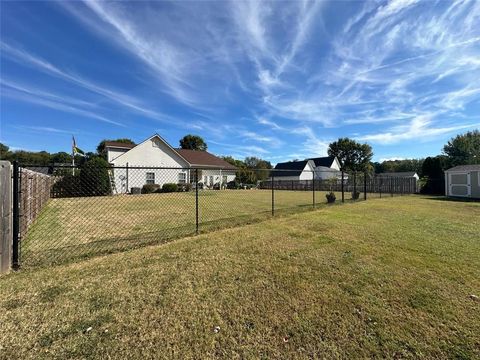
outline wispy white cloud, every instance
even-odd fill
[[[388,131],[375,134],[370,134],[357,137],[358,140],[367,141],[383,144],[393,144],[405,140],[413,141],[414,140],[423,142],[430,141],[437,136],[454,132],[465,129],[480,127],[480,123],[472,124],[455,125],[443,127],[436,127],[433,122],[431,117],[427,116],[419,116],[411,121],[410,123],[393,127]]]
[[[49,62],[22,49],[14,47],[4,42],[0,42],[0,48],[3,54],[23,64],[29,65],[38,70],[54,76],[97,94],[101,95],[117,104],[128,108],[156,120],[166,121],[171,119],[171,117],[143,106],[142,104],[131,96],[119,92],[93,82],[76,74],[63,70]]]

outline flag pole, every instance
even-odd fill
[[[75,152],[75,140],[73,134],[72,137],[72,176],[76,175],[74,174],[75,166],[75,158],[74,160]]]

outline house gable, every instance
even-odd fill
[[[337,158],[337,157],[332,156],[328,156],[326,157],[321,157],[308,159],[312,161],[313,161],[315,168],[322,169],[329,169],[340,170],[341,168],[340,164]]]
[[[180,155],[162,138],[157,133],[136,146],[112,160],[111,162],[116,166],[125,166],[127,163],[131,166],[169,167],[190,167],[190,164]]]

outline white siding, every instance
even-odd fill
[[[179,175],[180,172],[185,172],[188,180],[189,172],[188,170],[189,164],[160,139],[156,137],[154,137],[138,145],[134,148],[115,159],[111,163],[115,166],[124,167],[128,164],[129,168],[128,173],[128,190],[127,187],[127,169],[115,169],[114,173],[116,192],[121,193],[129,191],[133,187],[141,187],[146,184],[147,173],[154,173],[156,184],[162,185],[166,183],[178,183]],[[131,167],[162,167],[181,168],[179,169],[131,169]]]
[[[110,163],[116,158],[129,150],[129,149],[112,148],[108,147],[107,148],[107,154],[108,162]]]
[[[223,179],[222,180],[223,176],[227,176],[227,178],[226,182],[234,181],[236,176],[236,175],[235,171],[229,170],[221,170],[217,169],[213,170],[201,169],[203,170],[199,170],[199,182],[201,182],[209,186],[221,183]],[[213,181],[213,184],[211,184],[211,181]],[[207,182],[204,181],[207,180]]]
[[[141,187],[147,183],[147,173],[154,173],[154,183],[161,186],[166,183],[179,183],[179,173],[185,173],[186,183],[190,183],[191,173],[190,164],[180,156],[161,139],[155,136],[110,161],[115,167],[113,176],[115,189],[113,193],[122,193],[129,192],[132,187]],[[199,170],[199,181],[203,183],[203,176],[207,176],[210,183],[210,175],[214,184],[222,182],[223,175],[227,175],[227,182],[235,180],[235,171],[214,169],[210,170]],[[136,169],[133,167],[145,167],[145,169]],[[173,169],[154,169],[160,167]],[[128,164],[128,172],[125,166]],[[192,180],[194,175],[192,172]]]
[[[319,166],[315,168],[315,178],[319,180],[324,180],[333,178],[337,178],[341,177],[341,172],[340,172],[336,169],[325,167]]]

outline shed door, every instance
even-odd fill
[[[469,197],[471,194],[471,177],[470,173],[449,173],[449,195],[454,196]]]

